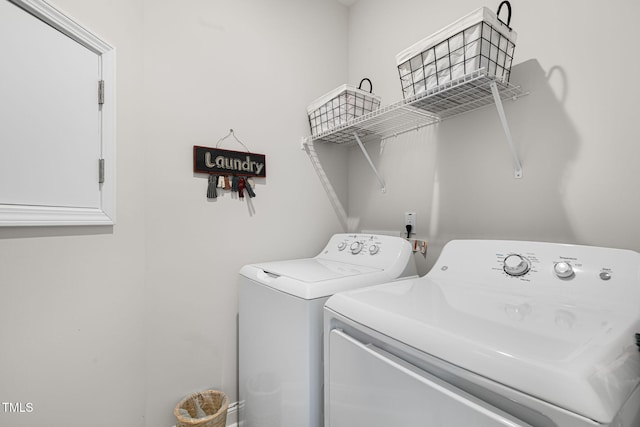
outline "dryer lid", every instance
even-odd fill
[[[423,277],[346,292],[331,297],[325,305],[328,309],[407,345],[472,372],[591,419],[604,423],[610,422],[635,388],[640,384],[640,355],[632,338],[640,326],[638,313],[567,305],[552,296],[525,300],[513,295],[481,291],[476,288]]]

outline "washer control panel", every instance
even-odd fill
[[[415,274],[415,263],[411,244],[404,238],[397,236],[352,233],[354,234],[341,233],[333,235],[323,250],[317,257],[334,261],[373,267],[379,269],[383,269],[408,266],[411,274]]]
[[[359,235],[347,235],[337,245],[338,251],[346,251],[353,255],[363,254],[374,255],[379,254],[383,246],[383,242],[380,236],[372,235],[367,236]]]

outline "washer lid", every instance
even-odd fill
[[[634,341],[634,333],[640,329],[637,311],[613,310],[571,305],[552,295],[527,298],[514,294],[493,292],[424,277],[337,294],[327,301],[327,308],[407,345],[480,375],[578,414],[605,424],[611,421],[640,381],[640,355]]]
[[[357,265],[318,258],[301,259],[248,265],[239,270],[241,275],[262,284],[304,299],[314,299],[328,296],[338,292],[364,286],[368,284],[372,285],[386,282],[396,279],[381,269],[368,266]]]
[[[357,275],[380,271],[382,269],[316,258],[310,258],[308,259],[302,259],[256,264],[254,266],[273,276],[284,276],[302,282],[318,282],[344,278]]]

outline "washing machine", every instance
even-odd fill
[[[640,255],[634,251],[536,242],[460,240],[447,243],[432,270],[423,277],[336,294],[325,303],[325,427],[378,427],[401,426],[460,427],[640,427],[640,354],[635,335],[640,331]]]
[[[320,427],[323,423],[322,385],[323,377],[322,347],[323,343],[323,306],[329,296],[337,292],[393,281],[399,278],[417,275],[411,244],[403,238],[383,235],[335,234],[317,256],[310,258],[247,265],[240,270],[239,295],[239,407],[240,425],[244,427]]]

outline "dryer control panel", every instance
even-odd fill
[[[531,251],[527,252],[508,252],[496,254],[496,261],[499,267],[494,267],[494,270],[504,272],[507,276],[516,277],[521,277],[525,280],[530,281],[531,277],[526,275],[530,273],[533,275],[541,271],[549,271],[556,279],[566,280],[581,279],[580,274],[584,273],[585,265],[581,259],[577,254],[568,254],[566,249],[562,252],[543,255],[541,260],[541,256],[536,252]],[[598,276],[602,280],[610,280],[613,276],[613,271],[611,261],[597,260],[593,259],[587,267],[596,268],[601,265]]]
[[[638,282],[640,275],[640,253],[629,250],[539,242],[476,240],[455,240],[447,244],[429,276],[466,284],[472,284],[477,289],[513,292],[523,295],[539,296],[548,295],[569,297],[574,301],[588,300],[625,303],[631,300],[640,301],[640,289]]]

